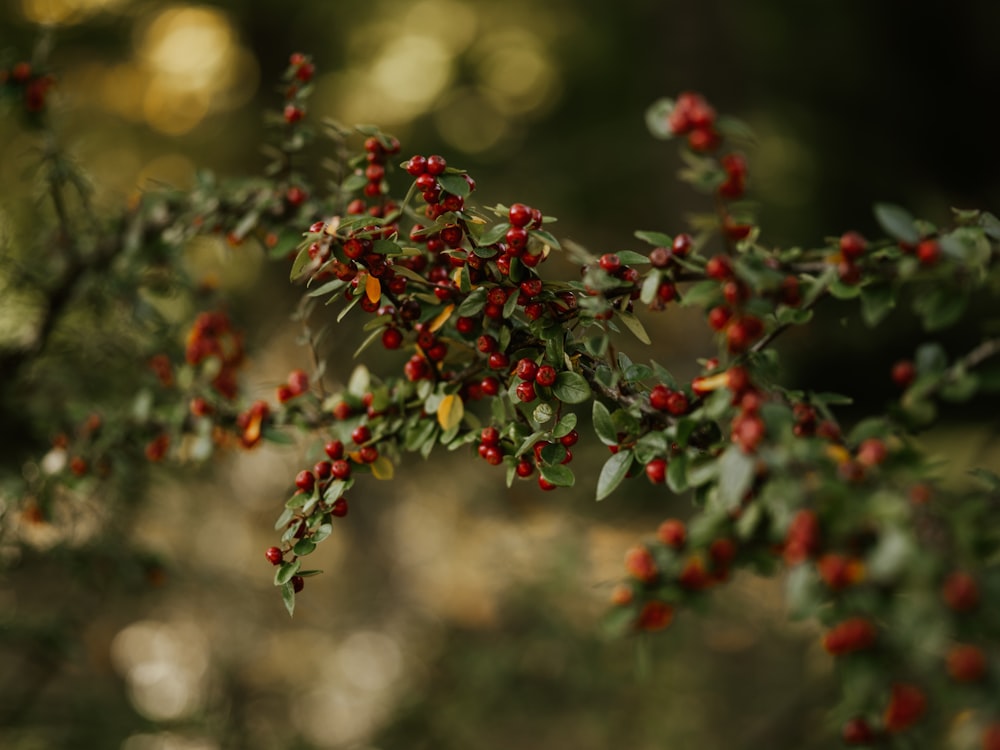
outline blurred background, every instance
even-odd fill
[[[0,575],[0,747],[150,750],[477,748],[819,748],[836,746],[817,732],[834,697],[828,664],[809,625],[786,625],[779,583],[739,577],[703,614],[683,613],[668,634],[647,641],[603,639],[599,621],[626,548],[688,506],[635,480],[598,505],[589,490],[604,449],[581,444],[576,462],[581,490],[542,494],[530,482],[506,491],[501,473],[466,455],[407,460],[392,483],[361,483],[350,516],[315,556],[325,575],[309,580],[292,621],[284,613],[263,555],[292,476],[315,457],[304,444],[231,456],[193,479],[162,470],[143,488],[143,501],[102,531],[70,538],[42,525],[26,548],[6,549]],[[58,131],[94,182],[98,207],[114,210],[139,188],[192,185],[197,168],[237,176],[260,173],[263,110],[280,105],[276,82],[294,50],[312,54],[318,70],[312,115],[377,124],[403,141],[403,155],[440,153],[475,176],[481,203],[524,201],[560,218],[554,232],[599,252],[639,247],[632,230],[682,231],[688,214],[706,205],[676,182],[676,147],[648,137],[642,115],[654,98],[701,90],[719,110],[745,119],[758,135],[750,172],[767,243],[814,245],[849,228],[877,235],[870,208],[875,201],[897,202],[934,221],[947,222],[950,207],[998,207],[1000,165],[992,103],[1000,73],[1000,5],[990,2],[899,4],[618,0],[367,0],[253,0],[189,3],[130,0],[8,0],[0,6],[0,49],[27,58],[43,24],[54,31],[53,65],[59,80]],[[890,397],[889,364],[912,353],[918,333],[906,311],[897,311],[874,338],[833,308],[803,337],[787,341],[790,380],[856,396],[855,416],[880,407]],[[296,294],[261,256],[245,255],[224,276],[256,354],[243,376],[249,394],[267,398],[292,367],[309,367],[286,322]],[[689,377],[711,347],[697,318],[674,312],[654,319],[656,351],[635,350]],[[0,123],[0,225],[17,236],[15,202],[25,200],[24,158],[33,137]],[[988,420],[929,437],[968,457],[990,441]],[[953,354],[981,333],[974,322],[946,335]],[[358,335],[345,330],[337,344],[351,351]],[[328,376],[342,383],[350,362]]]

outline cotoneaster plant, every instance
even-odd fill
[[[95,413],[55,440],[41,472],[25,479],[23,507],[43,518],[61,488],[107,479],[122,461],[191,463],[233,446],[248,450],[294,431],[314,437],[313,458],[293,478],[275,523],[276,539],[264,554],[289,614],[311,575],[306,559],[329,535],[350,532],[349,510],[366,482],[391,479],[400,454],[458,450],[497,469],[498,479],[607,498],[627,482],[645,482],[695,509],[687,522],[671,517],[626,551],[622,580],[611,595],[607,627],[620,635],[666,630],[678,613],[726,583],[737,569],[785,576],[790,617],[816,619],[845,690],[834,715],[848,746],[937,747],[960,721],[966,747],[1000,749],[1000,714],[996,686],[1000,611],[990,605],[1000,588],[995,524],[1000,477],[985,468],[974,471],[977,486],[960,493],[942,487],[912,438],[952,402],[964,402],[1000,386],[1000,339],[986,337],[960,357],[929,341],[885,374],[899,390],[888,412],[843,425],[836,409],[850,397],[787,387],[774,342],[788,330],[808,327],[818,306],[856,307],[872,328],[905,298],[929,335],[958,323],[971,296],[997,294],[1000,221],[987,211],[957,210],[946,227],[916,219],[897,205],[875,206],[884,237],[865,237],[850,229],[789,249],[772,246],[745,197],[753,182],[752,139],[745,125],[717,114],[703,96],[690,92],[654,103],[646,117],[654,137],[678,140],[685,167],[680,177],[706,196],[710,211],[685,228],[650,225],[629,249],[596,251],[558,239],[542,206],[476,204],[476,180],[442,155],[406,155],[397,139],[372,127],[350,129],[324,122],[325,141],[317,145],[308,107],[314,64],[296,53],[284,75],[282,110],[272,117],[274,159],[264,176],[226,184],[206,174],[191,192],[152,191],[97,228],[83,225],[66,205],[70,194],[86,206],[84,184],[55,150],[47,151],[42,166],[68,272],[45,281],[49,302],[36,346],[4,355],[3,370],[16,378],[45,348],[46,338],[86,276],[101,273],[127,290],[120,303],[138,310],[151,268],[205,308],[186,324],[181,347],[175,326],[147,311],[134,355],[142,374],[141,405],[127,417]],[[186,276],[180,256],[186,244],[200,233],[221,233],[233,247],[258,241],[304,295],[295,315],[314,360],[291,372],[269,400],[242,397],[243,335],[221,300]],[[617,350],[618,335],[653,345],[642,318],[683,306],[700,311],[718,349],[691,381],[679,379],[655,361],[635,362]],[[0,91],[28,126],[46,134],[51,75],[23,62],[0,73]],[[329,392],[314,320],[362,327],[368,336],[354,354],[359,363],[344,392]],[[580,439],[596,439],[609,450],[594,489],[575,488],[574,449]],[[332,190],[310,183],[296,167],[303,151],[318,146],[336,162]],[[545,265],[558,252],[576,262],[582,273],[559,279]],[[397,354],[387,370],[366,366],[364,354],[373,345]]]

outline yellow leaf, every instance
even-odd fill
[[[371,465],[372,474],[376,479],[383,480],[391,480],[394,476],[394,463],[387,457],[381,454]]]
[[[450,304],[443,309],[429,324],[429,329],[431,332],[435,332],[443,326],[447,321],[449,319],[455,308],[455,304]]]
[[[450,394],[443,398],[437,410],[437,418],[442,429],[446,431],[452,429],[460,423],[464,414],[464,406],[462,400],[455,394]]]
[[[366,278],[365,286],[366,294],[369,299],[373,304],[377,304],[381,297],[381,287],[378,279],[369,274]]]

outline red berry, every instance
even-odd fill
[[[929,266],[936,264],[940,258],[941,252],[939,243],[931,238],[920,242],[917,247],[916,253],[920,265]]]
[[[426,171],[427,162],[426,158],[420,155],[415,155],[407,161],[404,167],[408,174],[414,177],[417,177]]]
[[[666,410],[673,416],[681,416],[687,413],[690,406],[688,398],[686,394],[680,391],[672,391],[667,400]]]
[[[674,611],[672,606],[664,602],[654,600],[646,603],[640,613],[636,622],[636,627],[641,630],[651,632],[662,630],[669,626],[672,621]]]
[[[315,484],[315,477],[311,471],[303,470],[297,474],[295,481],[295,485],[304,492],[311,492]]]
[[[523,381],[518,383],[515,389],[516,397],[522,402],[529,403],[535,400],[537,396],[534,383],[530,381]]]
[[[969,612],[977,608],[980,602],[979,588],[975,580],[969,574],[959,571],[955,571],[948,576],[943,584],[942,595],[949,608],[956,612],[963,613]]]
[[[731,262],[727,256],[721,255],[715,255],[706,262],[705,272],[708,277],[717,280],[724,280],[730,278],[733,272]]]
[[[293,124],[300,121],[304,116],[304,111],[300,108],[292,104],[287,104],[284,109],[283,114],[285,121],[289,124]]]
[[[531,208],[521,203],[513,203],[509,209],[509,222],[513,227],[520,228],[526,227],[532,219]]]
[[[539,385],[545,387],[551,387],[556,381],[558,374],[554,367],[547,365],[542,365],[539,368],[534,381]]]
[[[364,445],[359,450],[359,456],[362,462],[366,464],[370,464],[375,462],[379,456],[378,449],[373,445]]]
[[[529,358],[523,358],[518,361],[515,371],[516,376],[523,381],[534,381],[537,375],[539,368],[538,364]]]
[[[858,582],[864,577],[864,567],[861,562],[835,554],[825,554],[815,563],[820,577],[829,588],[834,591],[841,591]]]
[[[657,538],[664,544],[675,549],[679,549],[684,546],[686,539],[686,529],[685,525],[682,521],[675,519],[667,519],[661,523],[657,530]]]
[[[666,473],[667,463],[665,459],[661,458],[655,458],[645,465],[645,473],[650,482],[654,484],[664,484],[666,477]]]
[[[488,376],[482,380],[480,384],[483,394],[487,396],[495,396],[499,393],[500,387],[499,381],[496,377]]]
[[[344,454],[344,444],[339,440],[335,440],[325,443],[324,450],[327,456],[332,460],[337,460],[342,458]]]
[[[883,717],[884,727],[890,732],[900,732],[907,729],[919,721],[926,711],[927,701],[925,694],[919,687],[905,683],[892,684],[890,700]]]
[[[533,278],[521,282],[519,286],[521,292],[528,297],[534,297],[541,293],[543,289],[543,283],[541,279]]]
[[[528,478],[534,471],[534,465],[526,458],[522,457],[517,463],[515,471],[520,478]]]
[[[387,327],[382,335],[382,344],[387,349],[393,350],[399,348],[403,340],[403,336],[399,329],[392,327]]]
[[[564,447],[569,448],[577,444],[579,438],[579,434],[577,430],[573,429],[559,439],[560,442]]]
[[[351,433],[352,439],[358,446],[370,440],[371,436],[370,428],[366,425],[358,425]]]
[[[872,743],[876,737],[875,733],[865,719],[860,717],[855,717],[844,724],[841,734],[843,742],[848,745],[864,745]]]
[[[649,399],[651,407],[660,411],[667,411],[670,397],[673,392],[666,385],[658,384],[650,391]]]
[[[526,229],[512,226],[506,233],[505,238],[508,246],[511,253],[516,255],[523,251],[527,244],[529,235]]]
[[[609,273],[616,273],[622,266],[620,258],[615,254],[603,254],[599,260],[600,267],[605,271]]]
[[[679,257],[684,257],[689,254],[693,246],[693,238],[688,234],[683,233],[675,236],[672,245],[673,254]]]
[[[948,674],[955,682],[970,683],[979,682],[985,677],[987,670],[987,662],[985,654],[979,647],[973,645],[957,644],[949,650],[946,661]]]
[[[649,258],[651,265],[656,268],[664,268],[669,265],[673,254],[669,248],[662,247],[658,247],[649,252]]]
[[[337,459],[332,462],[331,467],[331,475],[338,480],[347,480],[351,474],[351,466],[348,461],[341,459]]]
[[[807,509],[798,510],[787,530],[783,553],[784,561],[789,565],[795,565],[816,554],[820,548],[820,528],[818,519],[814,511]]]
[[[734,419],[731,436],[732,441],[738,445],[744,453],[753,453],[766,434],[766,429],[762,420],[756,414],[744,414]]]
[[[545,491],[551,491],[555,490],[557,486],[553,484],[546,479],[540,475],[538,479],[538,484],[541,489]]]
[[[842,257],[848,261],[855,261],[863,255],[867,247],[867,242],[863,236],[855,231],[848,231],[842,235],[839,241],[839,246]]]
[[[892,380],[899,388],[904,389],[908,387],[915,379],[917,375],[917,371],[913,362],[908,360],[902,360],[895,363],[892,368],[891,375]]]
[[[426,169],[429,174],[437,176],[444,173],[447,166],[446,160],[441,155],[430,155],[426,161]]]
[[[286,384],[280,384],[276,390],[276,397],[279,403],[283,404],[295,397],[295,394],[290,386]]]
[[[307,192],[299,186],[290,186],[286,192],[285,198],[291,206],[300,206],[307,198]]]
[[[496,445],[485,445],[485,448],[481,452],[482,457],[491,465],[499,465],[503,460],[503,451]]]
[[[731,539],[727,538],[720,538],[712,541],[709,548],[709,556],[717,572],[726,572],[736,556],[737,550],[735,542]]]
[[[884,442],[877,438],[870,438],[863,441],[857,450],[856,459],[862,466],[870,467],[878,465],[884,462],[888,454],[887,449]]]
[[[728,323],[732,317],[732,312],[730,308],[720,305],[710,309],[708,313],[708,322],[711,328],[716,331],[721,331]]]
[[[488,365],[490,369],[499,370],[506,369],[509,365],[509,358],[507,354],[503,352],[495,351],[488,356]]]
[[[877,629],[870,621],[862,617],[852,617],[837,624],[825,634],[822,641],[824,649],[829,653],[837,656],[868,649],[874,645],[877,637]]]
[[[644,582],[649,582],[657,578],[659,574],[651,552],[647,547],[640,545],[636,545],[628,550],[625,557],[625,566],[628,573],[633,577]]]
[[[273,565],[279,565],[283,560],[283,554],[280,548],[272,546],[267,549],[265,553],[266,559]]]
[[[330,461],[320,461],[315,464],[313,470],[314,473],[319,480],[324,480],[330,477],[332,472],[332,465]]]
[[[987,726],[982,735],[982,750],[1000,750],[1000,722],[993,722]]]
[[[302,576],[296,575],[290,579],[293,589],[294,593],[300,593],[304,588],[304,579]]]
[[[477,341],[477,349],[483,353],[491,353],[496,351],[499,346],[499,342],[493,336],[484,334],[479,337]]]
[[[733,353],[744,353],[763,332],[763,325],[759,318],[747,315],[734,321],[726,330],[726,340],[729,351]]]
[[[336,517],[343,517],[347,515],[349,510],[348,504],[346,498],[342,497],[336,500],[331,507],[331,514]]]
[[[301,370],[297,369],[288,374],[287,382],[293,394],[296,396],[306,392],[309,388],[309,378],[308,374]]]

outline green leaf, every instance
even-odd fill
[[[471,192],[471,188],[466,180],[461,174],[447,173],[438,176],[437,179],[443,190],[451,194],[464,198],[469,196]]]
[[[607,445],[618,445],[618,440],[616,430],[609,411],[601,401],[594,400],[592,410],[592,420],[595,432],[603,444]]]
[[[376,340],[381,338],[384,332],[384,328],[379,327],[372,330],[353,353],[353,358],[356,358]]]
[[[286,583],[282,585],[281,590],[282,599],[286,609],[290,617],[293,616],[295,607],[295,594],[293,586],[291,583]]]
[[[915,365],[919,374],[923,375],[938,374],[942,373],[948,366],[948,356],[943,346],[936,342],[928,342],[920,346],[917,350],[915,357]]]
[[[575,477],[572,471],[567,466],[559,464],[553,465],[543,465],[538,468],[542,477],[555,486],[568,487],[572,487],[575,482]]]
[[[662,278],[662,273],[656,269],[651,269],[644,279],[641,287],[640,300],[645,304],[651,304],[656,298]]]
[[[915,226],[914,218],[908,211],[896,205],[883,203],[874,205],[874,216],[884,231],[894,238],[909,243],[917,243],[920,239],[920,235]]]
[[[553,388],[554,395],[562,402],[572,404],[585,402],[593,396],[589,384],[580,374],[570,371],[564,371],[559,373]]]
[[[487,297],[487,289],[482,286],[469,294],[457,308],[456,314],[461,317],[469,317],[481,312],[485,305]],[[518,295],[511,295],[515,297]]]
[[[682,453],[671,458],[668,463],[667,475],[666,479],[669,489],[675,493],[680,493],[684,491],[688,488],[687,479],[687,471],[688,459],[687,455]]]
[[[633,314],[625,312],[620,312],[618,316],[631,333],[644,344],[650,344],[651,340],[648,334],[639,319]]]
[[[929,331],[941,330],[957,322],[965,311],[968,301],[968,296],[959,290],[944,288],[935,288],[927,293],[916,296],[913,306],[915,312],[921,316],[924,327]]]
[[[482,235],[477,239],[477,243],[480,247],[494,244],[504,239],[507,232],[511,227],[510,223],[502,222],[494,225],[482,233]]]
[[[544,424],[551,420],[554,414],[552,406],[549,403],[543,402],[536,406],[532,413],[532,420],[538,424]]]
[[[634,251],[626,250],[615,253],[623,264],[635,265],[642,264],[648,264],[650,261],[648,256]]]
[[[557,424],[553,431],[553,437],[560,438],[566,435],[576,427],[578,419],[575,413],[570,412],[562,417]]]
[[[691,307],[706,308],[714,304],[721,299],[720,285],[717,281],[711,280],[707,280],[694,283],[681,293],[680,303],[684,306]]]
[[[301,539],[296,544],[293,549],[294,554],[301,557],[312,553],[316,549],[317,545],[312,539]]]
[[[347,286],[347,282],[338,279],[334,279],[309,292],[307,296],[314,297],[324,296],[328,294],[332,294]]]
[[[661,98],[648,107],[645,117],[646,124],[652,135],[657,138],[667,140],[672,139],[674,136],[669,124],[669,118],[674,108],[675,104],[674,100],[669,98]]]
[[[312,260],[309,253],[309,243],[305,243],[300,249],[292,265],[289,275],[289,279],[293,281],[299,277]]]
[[[887,284],[875,284],[861,288],[861,307],[863,321],[870,327],[874,327],[885,318],[895,305],[895,296],[892,287]]]
[[[992,492],[1000,492],[1000,477],[996,473],[983,468],[972,468],[967,473],[974,478],[984,486],[988,490]]]
[[[534,237],[553,248],[558,249],[562,249],[556,237],[547,231],[538,229],[534,229],[529,232],[530,236]]]
[[[649,244],[654,247],[671,247],[673,240],[669,235],[661,232],[644,230],[639,230],[633,233],[635,237]]]
[[[282,563],[275,572],[274,582],[276,586],[280,586],[289,582],[292,577],[296,574],[301,566],[301,560],[294,560],[294,561]]]
[[[624,479],[632,463],[633,455],[630,450],[622,450],[610,457],[602,467],[597,483],[596,500],[601,501],[610,494]]]
[[[719,499],[725,509],[730,511],[738,509],[746,493],[751,487],[755,473],[755,460],[746,454],[737,446],[731,445],[723,454],[718,461],[719,475]]]
[[[285,445],[290,445],[295,443],[294,438],[279,429],[268,426],[263,428],[261,435],[263,439],[274,444]]]

